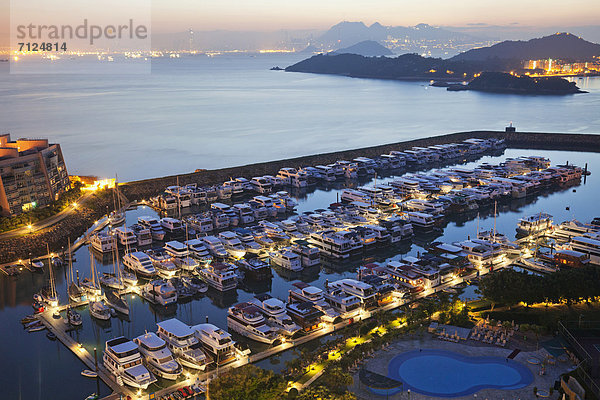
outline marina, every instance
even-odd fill
[[[322,211],[330,204],[336,202],[336,195],[342,193],[344,184],[337,189],[329,188],[323,188],[321,184],[313,185],[314,189],[297,193],[289,187],[290,196],[297,204],[296,209],[297,217],[307,215],[307,219],[294,218],[295,214],[274,212],[272,215],[278,218],[269,217],[269,223],[278,227],[281,231],[270,226],[256,225],[263,229],[263,233],[255,232],[255,242],[260,242],[261,238],[269,238],[264,228],[269,228],[272,232],[270,241],[263,241],[268,247],[285,248],[287,243],[294,239],[286,233],[287,239],[280,235],[284,230],[283,224],[279,225],[278,221],[296,221],[296,229],[291,231],[303,232],[296,239],[306,239],[303,245],[310,249],[317,247],[311,239],[314,228],[324,226],[334,232],[342,232],[349,227],[366,228],[359,234],[353,235],[354,245],[351,240],[348,245],[357,249],[362,245],[360,251],[352,251],[348,253],[348,257],[327,257],[321,252],[321,265],[303,266],[301,271],[291,272],[299,275],[289,275],[290,271],[278,267],[274,269],[272,281],[266,282],[253,282],[247,278],[241,278],[229,264],[236,265],[232,261],[237,257],[229,252],[219,251],[215,240],[212,246],[213,257],[221,258],[221,262],[214,261],[205,267],[200,266],[200,270],[204,269],[206,276],[214,276],[215,266],[221,265],[217,270],[229,271],[232,280],[239,281],[238,290],[230,290],[223,293],[219,288],[219,280],[214,278],[207,280],[207,284],[212,287],[205,295],[196,295],[185,301],[176,301],[174,309],[169,306],[156,306],[151,304],[154,297],[141,296],[146,285],[142,282],[130,289],[122,291],[121,295],[127,299],[130,312],[128,316],[120,313],[105,322],[97,320],[92,322],[82,307],[78,307],[83,319],[83,328],[66,332],[65,327],[57,322],[48,311],[40,314],[51,332],[70,349],[72,347],[76,350],[79,342],[87,355],[83,356],[82,360],[88,369],[96,371],[95,365],[89,364],[93,348],[104,350],[104,342],[113,337],[118,337],[117,332],[126,337],[133,339],[146,331],[156,331],[156,322],[175,317],[183,321],[187,326],[192,327],[203,321],[208,317],[209,322],[220,329],[226,329],[228,325],[226,319],[227,309],[243,303],[249,302],[259,294],[269,292],[272,297],[284,300],[288,299],[288,289],[292,288],[291,284],[300,280],[324,289],[331,285],[331,290],[325,290],[326,294],[325,299],[330,299],[328,305],[334,310],[328,310],[326,305],[318,302],[311,306],[324,311],[335,312],[344,317],[354,317],[358,315],[355,310],[348,309],[350,299],[357,298],[362,318],[367,318],[372,310],[366,304],[373,304],[366,298],[361,299],[357,295],[356,288],[363,286],[359,283],[352,293],[341,296],[343,282],[352,283],[348,280],[357,279],[356,268],[369,262],[376,261],[380,266],[393,265],[394,261],[399,263],[396,269],[398,278],[390,281],[396,285],[396,298],[386,303],[378,302],[378,307],[392,308],[397,307],[405,302],[402,296],[406,291],[417,290],[419,286],[410,284],[410,274],[418,273],[421,278],[428,276],[428,267],[431,263],[421,266],[416,266],[422,259],[421,254],[431,250],[429,245],[436,240],[446,242],[449,246],[458,246],[461,251],[469,248],[467,242],[460,246],[461,242],[469,241],[469,236],[474,240],[484,240],[476,238],[478,232],[483,232],[484,229],[475,229],[475,224],[484,226],[489,231],[492,227],[489,223],[494,223],[496,232],[502,232],[511,237],[511,232],[516,232],[517,220],[511,218],[512,222],[505,221],[505,217],[515,209],[521,211],[517,214],[525,217],[539,213],[538,205],[534,202],[546,198],[546,202],[554,196],[562,196],[571,195],[572,201],[581,198],[567,188],[577,186],[580,193],[579,180],[574,185],[555,191],[550,187],[538,190],[523,198],[513,197],[511,191],[508,201],[491,201],[484,198],[474,202],[487,205],[470,211],[459,213],[446,211],[445,222],[434,221],[430,235],[416,229],[414,239],[399,240],[393,246],[390,239],[394,233],[403,226],[419,220],[406,220],[401,216],[387,219],[385,225],[377,224],[377,220],[371,220],[369,214],[375,211],[378,215],[384,211],[378,207],[389,207],[389,204],[379,203],[375,204],[379,195],[378,191],[370,192],[372,203],[366,205],[365,210],[360,210],[360,205],[342,213],[332,211]],[[258,362],[273,356],[290,348],[314,339],[327,335],[348,322],[336,322],[332,324],[335,320],[324,318],[319,324],[327,324],[321,328],[279,344],[275,343],[270,346],[251,340],[230,330],[233,340],[242,345],[239,355],[250,349],[250,353],[225,367],[238,366],[246,362]],[[148,392],[163,395],[180,387],[196,384],[196,375],[198,379],[197,389],[203,387],[205,381],[211,374],[212,368],[207,372],[195,373],[189,377],[183,375],[174,385],[160,379],[155,383],[149,386]],[[452,267],[449,271],[450,279],[442,278],[435,268],[428,282],[415,294],[419,297],[427,295],[436,290],[448,290],[459,283],[475,276],[470,273],[453,279],[452,272],[456,270]],[[519,158],[528,152],[508,149],[503,156],[484,156],[484,159],[461,166],[463,175],[468,168],[473,169],[484,162],[489,164],[498,163],[508,158]],[[136,207],[127,211],[125,225],[128,226],[139,221],[141,217],[150,215],[160,222],[160,215],[153,211],[146,205],[141,204]],[[78,247],[74,253],[76,261],[73,265],[82,277],[88,275],[86,260],[90,259],[87,246],[79,240]],[[310,326],[310,322],[305,321],[302,316],[309,316],[310,308],[303,310],[298,304],[294,305],[287,304],[289,314],[295,322],[305,329]],[[386,185],[391,186],[391,182],[397,181],[397,177],[392,174],[387,177],[383,173],[375,179],[367,177],[363,178],[362,186],[369,185],[369,181],[384,191]],[[111,256],[99,254],[95,250],[92,254],[100,272],[109,272],[114,269]],[[479,259],[472,257],[467,257],[480,275],[489,272],[485,259]],[[545,212],[553,215],[555,221],[567,220],[565,213],[560,211],[557,207],[548,206],[543,208]],[[585,162],[572,161],[577,159],[577,154],[568,154],[569,161],[582,166],[587,161],[590,165],[589,170],[593,171],[594,158],[591,154],[586,154]],[[492,261],[496,268],[507,266],[516,258],[518,254],[506,254],[504,259]],[[166,220],[171,227],[176,227],[181,207],[176,207],[169,210],[172,220]],[[114,379],[105,374],[99,373],[101,380],[108,379],[107,386],[115,390]],[[58,272],[57,281],[58,292],[63,293],[63,276]],[[184,254],[174,254],[180,246],[171,242],[171,251],[174,257],[178,256],[185,257]],[[185,229],[179,229],[180,243],[187,242]],[[383,234],[368,225],[385,226],[387,231]],[[269,255],[268,251],[263,250],[258,252],[259,259]],[[591,221],[591,217],[580,213],[578,217],[585,221]],[[452,253],[452,247],[445,247],[443,255]],[[401,206],[393,210],[393,214],[402,214]],[[337,297],[340,302],[343,298],[348,305],[343,305],[334,301]],[[404,222],[393,224],[393,218],[399,218]],[[222,232],[237,232],[229,226],[221,229],[230,229]],[[374,242],[373,250],[362,250]],[[527,240],[520,242],[514,241],[518,246],[527,244]],[[81,350],[72,352],[78,356],[85,353]],[[341,219],[342,214],[349,214],[349,218],[345,220]],[[118,388],[122,391],[132,390],[124,386]],[[43,274],[35,274],[31,277],[42,278]],[[243,229],[247,229],[248,223],[242,223]],[[231,234],[225,234],[224,239],[231,238]],[[494,202],[498,209],[494,214]],[[435,211],[435,207],[431,207],[432,215]],[[190,232],[189,226],[187,234],[191,239]],[[59,310],[66,313],[66,307]],[[182,212],[184,221],[187,216]],[[469,225],[470,229],[465,230],[465,226]],[[220,232],[215,238],[222,237]],[[427,207],[438,204],[426,204]],[[387,268],[391,276],[392,269]],[[547,155],[552,161],[552,154]],[[401,266],[405,269],[400,274]],[[74,333],[78,339],[73,340]],[[518,205],[513,209],[514,202]],[[237,202],[237,199],[227,200]],[[264,249],[265,244],[259,246]],[[463,220],[459,215],[464,215]],[[168,235],[173,233],[173,228]],[[207,246],[207,251],[212,247]],[[175,293],[181,293],[175,289]],[[113,333],[114,328],[118,331]],[[78,303],[71,306],[76,307]],[[139,248],[139,252],[144,251]],[[250,257],[248,261],[254,259]],[[88,359],[87,363],[84,358]]]

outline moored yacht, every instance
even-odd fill
[[[268,279],[272,277],[271,267],[268,263],[256,257],[251,258],[236,260],[236,264],[240,270],[244,273],[244,277],[247,279],[251,279],[257,281]]]
[[[303,268],[300,256],[287,248],[284,248],[280,251],[268,253],[273,263],[283,268],[294,272],[298,272],[303,270]]]
[[[343,319],[353,318],[357,316],[361,313],[361,300],[357,297],[344,291],[344,290],[338,288],[326,287],[324,294],[325,301],[337,311]]]
[[[220,239],[214,236],[207,236],[202,238],[202,240],[208,249],[211,255],[217,258],[224,259],[228,257],[228,253]]]
[[[161,280],[153,280],[142,287],[140,294],[143,298],[152,303],[157,305],[166,306],[173,304],[176,304],[178,297],[176,289],[167,281]]]
[[[207,247],[201,239],[192,239],[185,242],[188,247],[190,255],[191,256],[199,260],[200,262],[205,263],[209,262],[213,259],[209,252]]]
[[[184,258],[189,256],[189,251],[188,246],[181,242],[175,240],[166,242],[164,248],[166,253],[173,257],[178,258]]]
[[[103,360],[104,367],[116,378],[117,383],[121,385],[125,384],[132,387],[143,389],[147,389],[150,384],[157,380],[153,375],[142,363],[142,357],[136,344],[125,337],[118,337],[107,341],[104,353]]]
[[[236,273],[236,268],[230,264],[217,262],[206,266],[198,271],[199,277],[210,286],[220,291],[234,290],[237,286],[237,281],[238,277]]]
[[[102,320],[110,320],[111,316],[110,308],[105,305],[103,301],[95,301],[89,300],[89,311],[91,316],[97,319]]]
[[[165,252],[160,250],[151,250],[147,252],[147,253],[153,265],[156,270],[158,275],[163,278],[167,279],[171,278],[175,276],[179,270],[179,268],[173,261],[173,257]]]
[[[319,310],[322,314],[321,319],[326,322],[332,322],[341,315],[341,314],[325,301],[323,290],[314,286],[309,285],[304,282],[299,281],[292,284],[293,287],[289,290],[288,307],[290,303],[305,302],[309,302]]]
[[[308,268],[320,265],[321,264],[320,253],[319,249],[309,245],[308,241],[302,240],[297,240],[291,247],[291,251],[295,253],[299,256],[301,260],[301,264],[303,268]]]
[[[520,219],[517,228],[517,234],[521,236],[525,236],[536,235],[541,234],[552,228],[553,221],[552,220],[552,216],[546,213],[539,213]]]
[[[137,245],[137,238],[134,231],[132,229],[125,227],[119,227],[115,229],[115,234],[117,238],[119,243],[123,246],[132,246]]]
[[[142,216],[138,218],[138,223],[142,226],[146,228],[150,229],[151,235],[153,240],[162,241],[165,235],[165,232],[160,223],[156,218],[149,216]]]
[[[260,342],[269,344],[273,344],[279,337],[275,329],[266,324],[266,320],[258,307],[251,303],[241,303],[229,308],[227,319],[228,330],[229,329],[241,335]]]
[[[182,365],[189,368],[203,370],[205,369],[208,361],[206,356],[202,350],[202,345],[196,337],[194,329],[177,319],[173,318],[168,320],[162,321],[157,323],[158,329],[158,336],[165,341],[173,354]]]
[[[433,231],[435,222],[433,215],[427,213],[417,212],[407,212],[407,219],[410,223],[414,230],[418,231],[420,233],[428,233]]]
[[[260,294],[250,301],[258,307],[266,318],[269,325],[278,329],[280,333],[286,336],[292,336],[300,330],[300,327],[294,323],[286,311],[286,303],[267,294]]]
[[[90,243],[93,249],[99,252],[106,253],[113,251],[115,245],[115,241],[112,236],[105,232],[99,232],[92,235],[90,239]]]
[[[244,257],[246,253],[246,249],[238,237],[234,232],[228,231],[220,232],[218,237],[221,241],[226,251],[233,257],[237,259]]]
[[[169,380],[176,380],[183,370],[180,364],[174,358],[165,341],[159,337],[153,332],[148,332],[139,336],[133,340],[138,346],[138,348],[149,370],[156,375]]]
[[[134,272],[138,275],[150,278],[156,276],[157,272],[150,259],[146,253],[139,251],[135,251],[137,252],[128,253],[123,256],[123,265],[127,268]]]
[[[253,233],[249,229],[241,228],[236,228],[233,230],[237,237],[239,238],[247,253],[251,253],[256,254],[260,253],[263,247],[255,241]]]
[[[193,326],[192,328],[195,332],[196,337],[200,340],[202,347],[207,355],[211,358],[216,365],[222,366],[236,360],[235,347],[235,343],[232,339],[230,334],[222,329],[212,324],[205,323]]]

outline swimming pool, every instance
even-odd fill
[[[456,397],[468,395],[486,388],[493,388],[506,390],[517,389],[527,386],[533,381],[533,375],[527,367],[513,360],[499,357],[470,357],[447,351],[437,350],[416,350],[401,354],[392,359],[388,366],[388,376],[399,381],[403,382],[402,391],[409,390],[430,396],[447,397]],[[387,394],[384,392],[373,391],[379,394]],[[395,389],[396,393],[401,389]]]

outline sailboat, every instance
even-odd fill
[[[120,257],[119,253],[118,246],[115,245],[115,265],[116,270],[120,276],[121,281],[127,286],[136,286],[138,282],[137,276],[134,273],[128,272],[121,268],[119,261]],[[126,252],[130,252],[127,244],[126,246]]]
[[[129,305],[125,299],[121,297],[117,291],[108,288],[105,292],[105,297],[106,303],[116,311],[129,316]]]
[[[73,275],[73,270],[72,257],[68,257],[67,283],[67,293],[69,300],[77,303],[86,300],[86,293],[82,288],[79,281],[79,275],[77,271],[77,277],[75,282]],[[70,250],[70,238],[69,240],[69,252]]]
[[[89,307],[90,315],[96,319],[105,320],[109,320],[111,317],[111,313],[110,308],[101,300],[96,301],[89,301]]]
[[[44,302],[45,302],[51,306],[54,307],[58,306],[58,295],[56,289],[53,270],[52,264],[53,263],[49,262],[49,285],[41,289],[39,294]],[[50,254],[49,249],[47,243],[48,255],[48,260],[50,260]]]
[[[104,273],[99,279],[100,283],[105,286],[114,289],[119,290],[123,290],[127,287],[121,278],[121,272],[118,266],[118,258],[115,257],[115,252],[117,248],[116,242],[116,238],[112,237],[114,242],[112,255],[113,255],[113,273]]]
[[[122,211],[121,208],[120,198],[118,188],[118,177],[115,181],[115,187],[113,191],[113,197],[114,207],[115,207],[114,211],[109,214],[108,219],[109,224],[111,227],[118,226],[124,223],[126,218],[125,212]],[[116,201],[115,199],[116,196]]]
[[[90,249],[88,248],[90,256],[90,265],[91,279],[86,277],[81,284],[82,289],[88,294],[88,298],[96,298],[101,296],[102,294],[101,288],[98,282],[94,259]]]

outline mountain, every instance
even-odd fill
[[[405,42],[439,41],[446,42],[473,42],[473,36],[463,33],[458,33],[425,24],[420,24],[412,27],[396,26],[384,26],[377,22],[369,26],[366,25],[362,22],[354,22],[344,21],[333,26],[327,31],[313,41],[313,44],[326,50],[334,50],[347,47],[362,41],[375,41],[382,42],[389,39]]]
[[[364,56],[368,57],[379,56],[384,56],[393,55],[393,52],[387,48],[376,41],[370,40],[366,40],[368,41],[363,41],[349,47],[342,49],[336,50],[333,54],[355,54]]]
[[[583,61],[590,60],[595,56],[600,56],[600,45],[585,40],[569,33],[557,33],[557,34],[525,41],[504,41],[489,47],[474,49],[465,52],[451,58],[454,61],[483,61],[495,58],[509,60],[536,60],[549,58],[578,61]]]

